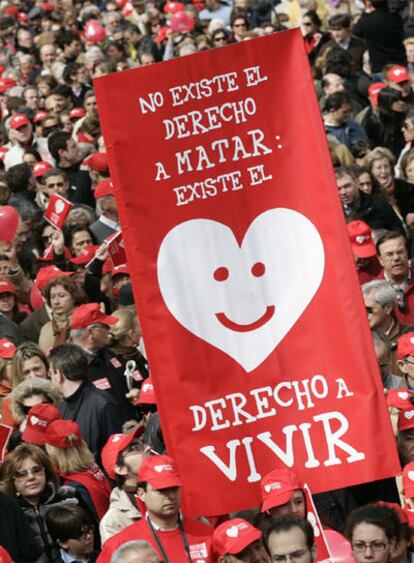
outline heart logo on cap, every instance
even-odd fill
[[[37,425],[39,423],[39,419],[35,416],[31,416],[30,419],[32,425]]]
[[[157,260],[158,283],[165,304],[174,318],[192,334],[225,353],[242,366],[246,372],[251,372],[265,361],[301,317],[313,299],[323,279],[325,264],[324,247],[319,233],[314,224],[302,214],[291,209],[279,208],[265,211],[256,217],[248,228],[240,244],[229,226],[210,219],[196,219],[185,221],[169,231],[161,243]],[[186,293],[182,291],[182,279],[186,279]]]
[[[404,417],[409,420],[414,417],[414,411],[412,410],[410,411],[408,411],[404,413]]]
[[[122,434],[117,434],[113,437],[112,442],[112,443],[116,443],[116,442],[120,441]]]
[[[414,337],[410,338],[410,343],[413,344],[414,344]]]
[[[12,347],[12,344],[9,342],[5,342],[3,345],[3,347],[8,348]]]
[[[264,486],[264,488],[267,493],[270,492],[271,488],[271,486],[267,484],[267,485]]]
[[[365,236],[360,235],[356,237],[355,241],[359,244],[365,243],[364,242],[366,238]]]
[[[411,471],[408,471],[407,475],[409,480],[414,481],[414,472],[413,470],[409,470]]]
[[[239,531],[237,527],[238,526],[233,525],[233,526],[227,529],[226,534],[229,537],[234,538],[238,537]]]
[[[60,200],[57,200],[55,205],[55,209],[56,213],[60,214],[63,210],[64,210],[65,206],[64,202]]]
[[[403,400],[404,400],[408,399],[409,395],[407,392],[399,392],[398,395],[398,397],[402,399]]]
[[[155,467],[154,465],[155,472],[156,470],[159,474],[160,473],[164,470],[164,466],[162,465],[157,465]]]

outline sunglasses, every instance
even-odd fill
[[[220,37],[216,37],[214,38],[214,42],[225,41],[226,41],[226,37],[222,36]]]
[[[15,471],[13,478],[16,480],[20,480],[27,479],[28,476],[31,475],[35,476],[40,475],[44,473],[45,469],[43,466],[37,465],[29,469],[24,469]]]

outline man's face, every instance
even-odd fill
[[[261,540],[259,539],[251,544],[241,552],[236,555],[238,556],[232,555],[230,557],[230,563],[268,563],[269,559]]]
[[[409,118],[405,118],[402,129],[403,134],[406,142],[409,142],[414,140],[414,124],[413,120]]]
[[[77,144],[73,139],[69,139],[67,142],[67,149],[63,153],[64,158],[70,163],[72,164],[76,164],[80,161],[81,157],[81,153],[79,148]]]
[[[375,330],[386,325],[386,324],[390,322],[392,310],[392,306],[388,306],[384,307],[376,301],[374,292],[370,294],[364,294],[363,297],[367,314],[368,321],[370,326],[371,330]]]
[[[404,239],[401,237],[394,239],[388,240],[382,243],[379,248],[379,260],[384,269],[384,270],[388,277],[392,279],[396,278],[405,277],[408,275],[409,268],[408,255]]]
[[[316,557],[316,552],[315,548],[309,549],[306,543],[306,538],[304,533],[298,526],[294,526],[288,530],[279,532],[273,532],[269,535],[268,542],[268,548],[270,552],[272,562],[290,562],[294,561],[296,563],[312,563]]]
[[[54,194],[56,193],[64,197],[66,197],[69,187],[68,183],[63,176],[59,175],[54,176],[50,176],[45,179],[43,192],[50,198]]]
[[[350,28],[337,28],[335,29],[330,29],[330,32],[333,39],[338,43],[346,41],[349,36],[350,36]]]
[[[97,104],[96,97],[94,96],[90,96],[84,101],[84,106],[88,116],[97,116]]]
[[[149,447],[144,445],[139,439],[134,439],[132,442],[122,453],[124,461],[124,467],[123,469],[127,471],[123,487],[127,492],[135,492],[137,487],[137,476],[138,470],[143,460],[150,455],[150,451]]]
[[[179,487],[172,487],[158,490],[148,483],[147,486],[147,490],[139,488],[137,493],[139,498],[144,502],[149,513],[153,513],[160,518],[164,517],[169,518],[174,515],[178,514],[181,502],[181,493]]]
[[[72,250],[75,257],[80,255],[86,246],[93,244],[93,241],[90,232],[86,230],[77,232],[73,235],[72,242]]]
[[[32,47],[33,43],[33,39],[32,35],[29,31],[23,30],[19,30],[18,34],[17,35],[18,44],[28,49]]]
[[[336,110],[332,110],[330,113],[333,118],[340,124],[344,123],[349,117],[350,116],[351,108],[351,104],[349,103],[343,103],[340,107],[340,108]]]
[[[409,44],[405,46],[406,54],[408,63],[411,63],[411,65],[414,61],[414,44]]]
[[[33,135],[33,131],[32,126],[31,124],[27,124],[17,129],[14,129],[14,137],[17,142],[18,143],[23,145],[28,144],[31,139]]]
[[[52,45],[45,45],[41,48],[40,53],[40,57],[43,64],[48,67],[49,66],[55,61],[56,57],[56,50],[54,46]]]
[[[334,74],[330,74],[328,78],[328,86],[326,86],[324,92],[326,96],[330,95],[337,92],[343,92],[345,88],[344,85],[343,78],[338,75]]]
[[[38,90],[33,88],[34,89],[29,89],[24,93],[24,97],[26,101],[26,104],[30,109],[37,110],[39,106],[39,102],[40,100]]]
[[[398,450],[400,457],[402,466],[408,465],[407,464],[414,461],[414,428],[398,432]]]
[[[356,181],[352,176],[344,174],[336,179],[340,198],[343,205],[349,205],[356,201],[359,194],[359,190],[358,185]]]
[[[59,94],[53,94],[52,97],[51,111],[58,114],[66,109],[67,109],[68,101],[65,97]]]
[[[387,563],[390,559],[395,543],[389,541],[383,529],[375,525],[362,522],[354,528],[352,536],[352,544],[353,552],[356,563]]]
[[[81,44],[79,40],[73,40],[69,45],[65,46],[65,55],[69,57],[73,58],[77,57],[80,54],[81,50]]]

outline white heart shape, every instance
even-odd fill
[[[410,343],[413,344],[414,344],[414,337],[410,338]]]
[[[364,242],[366,238],[365,236],[361,235],[360,235],[356,237],[355,241],[359,244],[365,243]]]
[[[176,226],[166,235],[161,244],[157,262],[159,285],[165,304],[177,321],[195,335],[229,355],[248,372],[258,367],[270,354],[295,324],[311,301],[319,287],[323,277],[325,261],[323,244],[320,235],[311,221],[297,211],[281,208],[269,210],[257,216],[248,229],[240,246],[229,226],[212,220],[196,219],[187,221]],[[216,282],[215,275],[223,277],[224,269],[229,274],[226,280]]]
[[[233,525],[233,526],[227,529],[226,531],[226,535],[229,537],[234,538],[238,536],[239,531],[237,527],[238,526]]]
[[[407,475],[410,480],[413,481],[414,481],[414,471],[410,470],[411,471],[408,471]]]
[[[399,392],[398,395],[398,397],[402,399],[403,400],[404,400],[408,399],[409,395],[407,392]]]
[[[116,442],[120,441],[120,440],[122,436],[122,434],[116,434],[112,439],[112,443],[116,443]]]
[[[64,202],[61,200],[57,200],[55,204],[55,209],[56,213],[60,214],[63,210],[64,210],[65,206]]]
[[[264,488],[267,493],[271,490],[271,486],[267,484],[267,485],[264,486]]]
[[[39,419],[35,416],[31,416],[30,419],[31,419],[31,423],[32,425],[36,425],[39,421]]]
[[[408,411],[404,413],[404,417],[409,420],[414,417],[414,411],[410,410],[412,411]]]
[[[164,468],[163,465],[158,465],[154,466],[155,471],[159,472],[160,473],[162,472]]]

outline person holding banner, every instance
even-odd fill
[[[164,563],[182,563],[186,562],[199,563],[212,563],[211,548],[211,536],[214,530],[205,524],[182,515],[179,510],[181,502],[181,490],[182,482],[173,459],[167,456],[161,455],[147,457],[141,464],[138,470],[138,480],[137,499],[146,511],[146,516],[106,541],[96,563],[110,563],[113,552],[122,544],[131,540],[146,540],[151,544]]]

